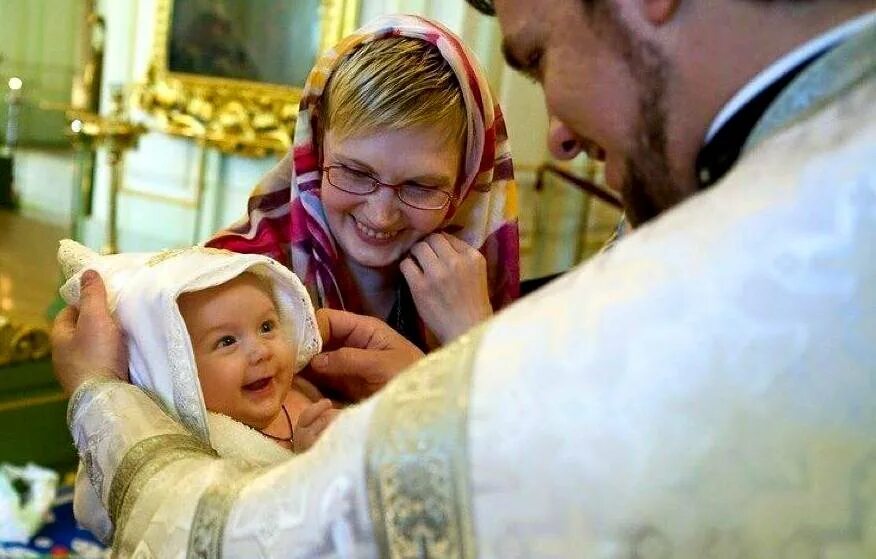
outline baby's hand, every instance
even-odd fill
[[[293,452],[298,453],[304,452],[312,446],[323,431],[340,411],[333,408],[330,399],[323,398],[305,408],[299,416],[293,432]]]

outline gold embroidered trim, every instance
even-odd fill
[[[449,348],[428,356],[388,386],[377,404],[369,431],[366,462],[370,512],[381,557],[394,558],[424,557],[463,558],[474,557],[476,553],[471,515],[469,480],[467,472],[467,415],[472,364],[483,332],[483,326],[461,338]]]
[[[149,259],[146,263],[146,267],[154,267],[163,262],[179,255],[197,253],[219,255],[223,255],[236,254],[226,249],[197,246],[190,247],[164,250]]]
[[[208,456],[216,457],[215,451],[190,435],[178,434],[164,434],[148,438],[137,443],[124,456],[111,483],[108,505],[110,517],[115,528],[113,548],[117,549],[127,521],[139,495],[147,484],[160,470],[180,459]]]
[[[87,393],[100,388],[105,384],[109,383],[118,384],[126,384],[116,378],[94,377],[82,383],[74,392],[71,396],[68,402],[66,418],[68,428],[72,433],[73,424],[73,420],[77,414],[77,410]]]
[[[224,531],[230,512],[242,489],[249,481],[262,472],[263,468],[256,468],[247,472],[242,472],[246,465],[241,463],[234,476],[226,476],[212,483],[201,495],[193,520],[189,536],[188,547],[186,556],[190,558],[222,558],[222,547],[224,536]]]

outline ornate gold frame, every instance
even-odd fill
[[[151,63],[144,83],[135,94],[136,104],[155,118],[158,130],[174,135],[195,139],[223,152],[259,157],[274,153],[283,153],[289,149],[302,89],[272,84],[170,72],[167,67],[167,46],[174,0],[156,0],[156,21]],[[321,33],[319,50],[323,52],[357,27],[360,0],[320,0]]]

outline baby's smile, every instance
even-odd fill
[[[254,381],[244,385],[243,388],[245,391],[254,392],[258,392],[269,387],[270,384],[273,379],[273,376],[267,376]]]

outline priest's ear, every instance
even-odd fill
[[[643,11],[642,16],[653,25],[658,27],[667,23],[675,13],[682,0],[639,0]]]

